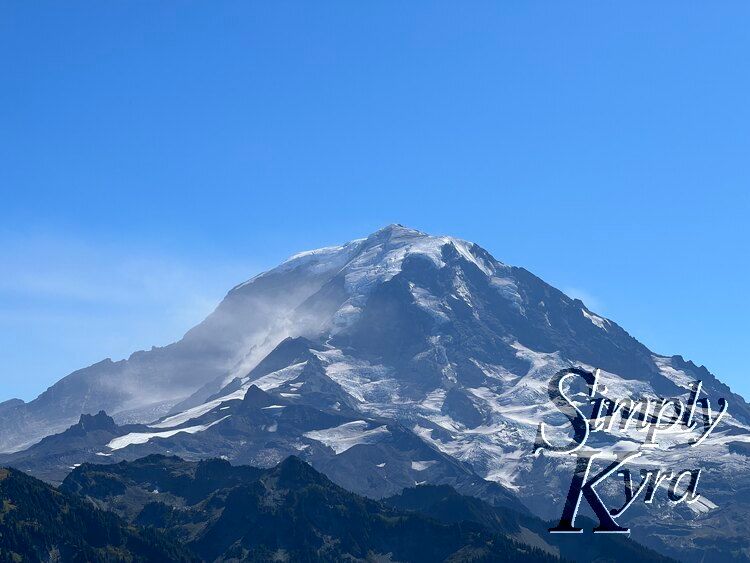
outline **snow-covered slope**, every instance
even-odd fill
[[[559,517],[572,468],[563,460],[531,455],[539,421],[557,422],[547,392],[550,376],[563,367],[599,368],[612,397],[687,397],[689,382],[703,380],[704,397],[729,399],[731,407],[719,430],[700,448],[684,448],[684,435],[667,435],[648,459],[668,466],[706,469],[701,481],[705,502],[676,508],[634,509],[631,523],[636,531],[660,529],[641,541],[682,557],[702,541],[703,530],[714,529],[733,556],[750,557],[731,543],[750,529],[722,526],[723,519],[736,511],[747,514],[750,503],[749,429],[750,407],[706,370],[680,358],[656,355],[611,320],[600,316],[522,268],[507,266],[473,243],[393,225],[339,247],[305,252],[233,289],[213,314],[173,347],[135,354],[128,362],[84,370],[65,379],[35,402],[0,411],[3,421],[30,420],[35,431],[25,436],[19,426],[4,427],[0,440],[8,449],[63,426],[84,411],[104,409],[123,420],[148,423],[148,428],[117,435],[84,454],[114,461],[154,452],[176,453],[184,457],[223,456],[235,462],[271,465],[292,452],[303,457],[342,485],[370,496],[382,496],[418,482],[450,483],[467,492],[498,500],[501,490],[513,490],[528,507],[545,518]],[[38,453],[13,458],[25,469],[34,470]],[[639,436],[625,434],[615,448],[632,448]],[[55,415],[55,397],[65,403],[64,415]]]
[[[105,410],[122,423],[149,422],[177,408],[198,404],[222,386],[222,382],[248,370],[285,338],[304,332],[307,324],[315,319],[299,319],[294,313],[296,308],[324,285],[359,248],[361,241],[356,241],[345,246],[306,253],[294,257],[275,269],[264,273],[232,289],[214,312],[179,341],[166,347],[136,352],[126,360],[114,362],[108,359],[68,375],[31,402],[9,401],[0,405],[0,453],[22,449],[50,434],[61,431],[76,422],[81,413]]]

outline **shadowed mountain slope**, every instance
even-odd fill
[[[123,562],[192,561],[196,560],[192,553],[162,533],[155,530],[147,530],[128,524],[113,513],[97,510],[81,498],[58,491],[43,482],[12,469],[0,469],[0,561],[63,561],[87,563],[102,562]]]
[[[162,531],[169,531],[204,560],[368,561],[387,560],[411,562],[455,561],[558,561],[557,557],[505,535],[501,529],[490,530],[473,523],[442,523],[418,514],[402,512],[345,491],[298,458],[291,457],[268,470],[233,466],[219,459],[193,463],[173,457],[150,456],[140,460],[104,466],[85,465],[72,472],[60,489],[84,497],[100,506],[114,511],[135,524],[150,526]]]

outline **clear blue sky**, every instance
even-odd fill
[[[338,2],[149,2],[2,2],[0,16],[0,398],[31,398],[66,373],[106,357],[121,358],[135,350],[171,342],[203,317],[233,285],[303,249],[344,242],[393,222],[476,241],[503,261],[525,267],[613,319],[660,354],[678,353],[705,365],[748,398],[749,277],[750,83],[750,5],[746,2],[406,2],[349,0]]]

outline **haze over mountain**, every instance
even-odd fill
[[[219,307],[180,341],[169,346],[138,353],[121,362],[105,361],[67,376],[33,402],[0,404],[0,444],[7,453],[0,460],[58,483],[77,463],[129,461],[150,453],[171,453],[189,459],[223,457],[233,462],[269,467],[296,454],[343,487],[379,499],[420,483],[445,484],[499,506],[527,509],[548,520],[559,516],[572,471],[570,460],[531,455],[539,421],[560,424],[546,392],[551,375],[565,367],[601,368],[601,379],[612,397],[687,396],[689,383],[701,379],[705,399],[728,398],[731,408],[722,425],[700,448],[684,448],[685,436],[676,432],[664,436],[648,461],[672,468],[703,468],[700,503],[671,507],[661,495],[652,507],[636,506],[626,516],[638,540],[665,553],[690,561],[699,546],[716,545],[716,557],[750,558],[745,542],[748,524],[727,525],[746,511],[750,497],[750,464],[747,449],[750,407],[707,370],[681,358],[656,355],[611,320],[602,317],[524,269],[503,264],[476,244],[393,225],[342,246],[304,252],[231,290]],[[634,428],[616,442],[600,444],[612,448],[636,448],[639,439]],[[614,481],[604,493],[617,495]],[[105,411],[90,419],[81,414]]]

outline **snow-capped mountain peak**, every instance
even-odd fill
[[[450,247],[457,256],[471,263],[489,276],[493,275],[498,266],[503,266],[475,244],[449,236],[434,236],[397,224],[393,224],[380,229],[365,238],[353,240],[343,245],[327,247],[306,251],[293,255],[278,267],[260,276],[298,269],[303,269],[317,273],[333,273],[344,272],[347,277],[347,286],[350,292],[367,291],[374,283],[387,281],[399,272],[404,261],[411,257],[423,258],[430,261],[438,269],[446,266],[446,247]],[[242,287],[254,281],[256,277],[237,287]]]
[[[291,453],[302,457],[346,487],[371,496],[381,496],[421,482],[449,483],[466,492],[506,503],[509,489],[520,495],[528,507],[550,519],[564,490],[565,463],[531,456],[538,422],[555,419],[546,389],[552,374],[565,367],[601,368],[602,379],[617,396],[680,396],[686,393],[686,383],[701,379],[706,397],[726,397],[732,405],[731,416],[703,449],[684,451],[677,440],[667,439],[656,457],[664,463],[685,460],[707,466],[704,494],[713,507],[733,500],[722,491],[719,459],[733,466],[735,494],[750,481],[747,441],[750,407],[708,372],[681,358],[655,354],[611,320],[603,318],[524,269],[503,264],[478,245],[448,236],[434,236],[398,225],[390,225],[372,234],[342,245],[304,252],[232,289],[213,314],[170,347],[135,354],[126,362],[106,362],[68,376],[31,404],[11,404],[0,409],[3,424],[0,439],[6,450],[15,449],[32,435],[40,437],[75,423],[83,409],[106,410],[118,422],[145,423],[134,427],[109,428],[95,450],[86,439],[87,452],[43,457],[44,446],[15,454],[33,469],[41,463],[76,464],[82,461],[129,459],[151,452],[176,453],[185,457],[223,457],[236,462],[270,466]],[[716,511],[704,504],[701,518],[713,518]]]

